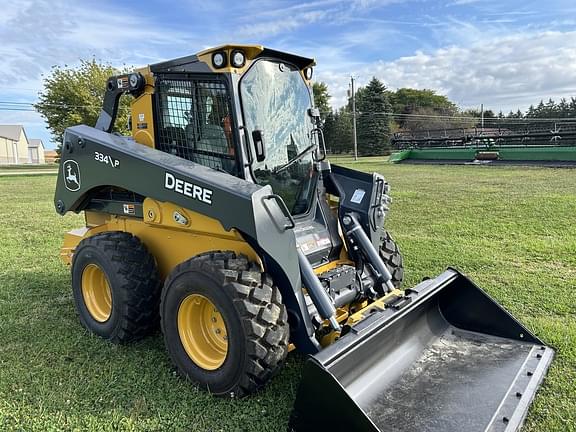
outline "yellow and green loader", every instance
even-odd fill
[[[384,224],[390,205],[390,187],[383,176],[329,164],[319,113],[314,107],[311,86],[315,60],[255,45],[225,45],[109,78],[97,124],[70,127],[65,132],[54,202],[58,214],[84,212],[85,224],[66,234],[60,256],[71,268],[73,297],[82,326],[112,343],[127,343],[145,337],[160,326],[168,355],[182,377],[215,395],[240,397],[254,393],[275,376],[292,349],[308,355],[289,425],[290,430],[405,431],[517,431],[555,353],[463,274],[453,267],[412,287],[401,288],[404,275],[402,254]],[[121,97],[131,97],[130,137],[113,132]]]

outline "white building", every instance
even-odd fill
[[[28,140],[23,125],[0,125],[0,165],[5,164],[41,164],[45,163],[44,150],[44,146],[41,140]]]
[[[30,139],[28,147],[28,163],[35,164],[45,164],[45,151],[43,143],[41,139]]]

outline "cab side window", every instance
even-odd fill
[[[160,77],[156,84],[157,99],[159,118],[159,129],[157,135],[157,148],[164,151],[214,169],[224,171],[236,175],[236,162],[232,131],[230,99],[225,83],[221,81],[165,78]]]

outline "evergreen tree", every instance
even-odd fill
[[[549,101],[546,103],[545,108],[545,117],[557,117],[558,111],[556,103],[550,98],[549,97]]]
[[[546,116],[545,113],[546,108],[543,102],[543,100],[541,100],[535,110],[535,117],[537,118],[541,118]]]
[[[338,112],[335,130],[335,145],[337,153],[348,153],[353,151],[353,136],[352,113],[348,111],[343,107]]]
[[[568,118],[570,115],[569,109],[569,105],[566,99],[567,98],[562,97],[557,107],[557,113],[558,117],[563,118]]]
[[[379,155],[383,154],[390,149],[390,135],[391,105],[388,99],[386,88],[375,76],[369,84],[357,94],[356,106],[358,111],[357,124],[358,153],[362,155]]]
[[[337,120],[337,113],[330,111],[325,117],[323,128],[323,132],[326,148],[329,153],[337,153],[336,142],[335,144],[336,136],[335,132]]]
[[[323,130],[327,151],[334,154],[345,153],[349,152],[353,149],[352,120],[352,115],[344,106],[337,111],[332,111],[326,116]]]
[[[571,99],[569,105],[569,116],[572,118],[576,118],[576,97],[571,97]]]

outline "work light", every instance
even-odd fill
[[[143,81],[143,79],[141,75],[137,73],[134,73],[129,75],[129,84],[131,89],[136,89],[140,87]]]
[[[244,66],[246,58],[244,52],[240,50],[234,50],[233,52],[232,50],[231,61],[232,65],[236,68],[240,68]]]
[[[215,68],[222,68],[226,66],[226,56],[224,52],[217,52],[213,54],[212,59],[213,64]]]

